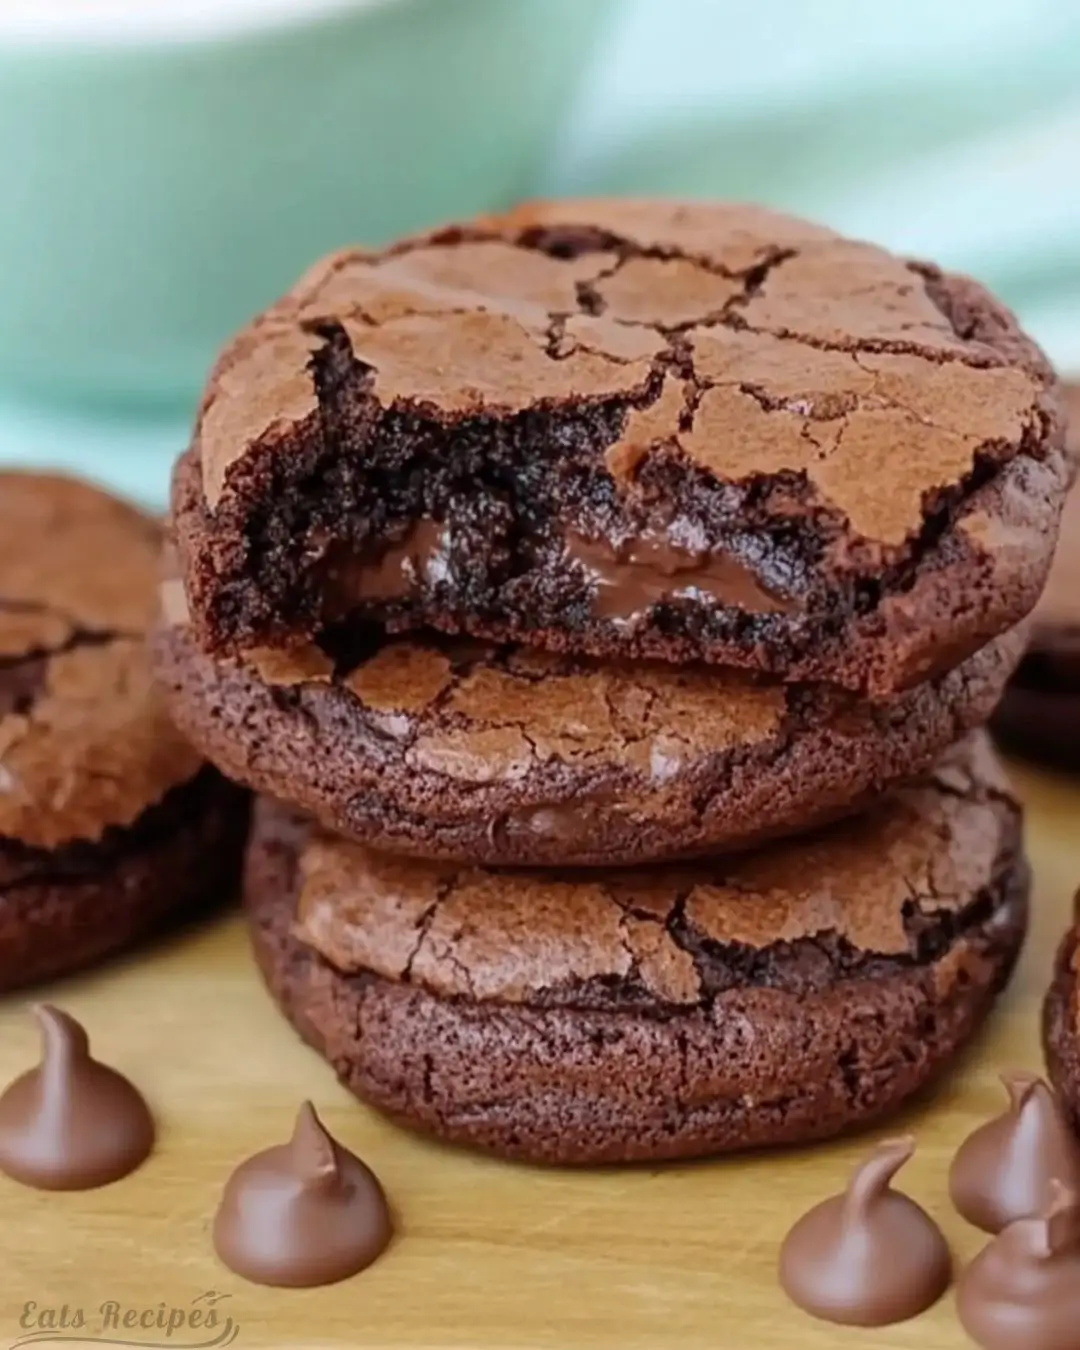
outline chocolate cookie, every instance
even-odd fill
[[[314,829],[288,810],[265,801],[258,807],[244,886],[256,953],[270,988],[292,1022],[356,1094],[404,1123],[452,1141],[523,1159],[574,1164],[677,1157],[823,1138],[878,1118],[934,1077],[977,1029],[1010,971],[1024,934],[1028,875],[1021,850],[1019,813],[984,739],[956,749],[922,787],[899,794],[866,816],[754,855],[675,868],[584,873],[509,872],[392,860]]]
[[[203,907],[237,875],[244,822],[243,796],[209,768],[173,727],[151,681],[145,635],[156,611],[159,529],[139,512],[87,485],[57,476],[0,472],[0,987],[5,989],[81,968],[158,927],[165,918]]]
[[[1058,949],[1053,977],[1043,1005],[1043,1045],[1050,1079],[1075,1129],[1080,1133],[1080,898],[1078,898],[1074,927],[1067,932]]]
[[[877,705],[831,687],[767,684],[723,668],[616,664],[466,639],[377,636],[336,663],[317,646],[290,655],[263,649],[240,661],[203,655],[185,624],[180,589],[170,584],[163,593],[174,622],[161,629],[155,643],[156,668],[179,727],[228,776],[310,813],[326,828],[391,852],[496,865],[562,866],[619,865],[722,852],[807,828],[857,809],[888,784],[921,774],[964,732],[986,721],[1024,647],[1021,631],[998,639],[950,674]]]
[[[351,250],[321,264],[226,348],[207,387],[192,446],[175,471],[173,505],[184,577],[200,645],[214,651],[288,645],[362,618],[608,657],[722,663],[791,681],[822,680],[882,696],[950,668],[1028,613],[1046,578],[1067,477],[1058,386],[1044,358],[1003,308],[974,283],[772,212],[747,207],[597,201],[539,205],[406,241],[378,255]]]
[[[1080,486],[1071,490],[1063,513],[1057,549],[1047,586],[1034,612],[1029,649],[994,717],[994,730],[1005,747],[1052,765],[1071,770],[1080,769]],[[1080,384],[1065,387],[1070,419],[1069,450],[1080,461]]]

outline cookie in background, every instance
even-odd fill
[[[176,731],[152,682],[145,635],[156,611],[160,532],[157,522],[89,485],[65,477],[0,473],[0,989],[22,986],[86,967],[173,921],[201,912],[225,894],[236,876],[246,823],[245,795],[222,779]]]
[[[1027,650],[995,714],[992,726],[1002,748],[1050,766],[1072,772],[1080,771],[1080,488],[1075,485],[1065,503],[1055,557],[1045,589],[1034,612]],[[1069,415],[1068,446],[1075,460],[1080,458],[1080,382],[1066,385],[1066,399]]]

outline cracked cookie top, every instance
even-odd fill
[[[540,407],[624,401],[621,430],[606,448],[605,462],[618,488],[632,484],[647,458],[676,456],[717,480],[744,483],[763,476],[798,484],[820,508],[839,515],[859,540],[897,547],[922,529],[939,496],[988,464],[1001,463],[1056,434],[1051,371],[1008,314],[974,284],[780,214],[739,206],[595,201],[542,204],[403,242],[380,254],[351,250],[322,262],[226,350],[208,386],[196,433],[207,503],[216,508],[247,450],[283,442],[301,424],[317,439],[322,433],[312,359],[333,332],[344,332],[376,408],[406,410],[443,424],[480,417],[507,418]]]
[[[673,777],[698,757],[777,737],[788,712],[788,691],[782,686],[757,682],[740,672],[599,662],[532,649],[433,636],[389,639],[342,673],[318,647],[282,652],[266,649],[249,652],[244,661],[271,687],[334,683],[348,691],[369,720],[373,733],[407,746],[403,762],[410,770],[432,773],[473,788],[492,782],[515,783],[545,765],[620,765],[656,783]]]
[[[907,708],[863,705],[836,688],[777,684],[736,670],[660,663],[603,661],[520,646],[427,634],[373,637],[370,649],[337,663],[318,646],[249,650],[240,662],[271,689],[333,688],[344,693],[359,721],[357,738],[395,753],[393,760],[409,771],[409,781],[430,776],[468,791],[472,802],[488,785],[527,789],[531,778],[547,783],[549,798],[535,829],[560,827],[567,840],[590,828],[586,806],[590,771],[625,770],[627,782],[654,793],[733,751],[751,752],[757,746],[788,749],[791,739],[823,724],[848,737],[850,755],[860,734],[879,740],[888,731],[875,717],[899,719]],[[937,696],[962,702],[961,681],[1000,687],[1024,647],[1025,633],[1018,629],[989,645]],[[185,623],[181,586],[172,580],[162,590],[166,622]],[[624,811],[640,806],[631,787],[620,800]]]
[[[940,959],[968,920],[986,923],[994,913],[992,894],[1005,856],[1017,846],[1017,809],[987,742],[979,736],[955,749],[921,787],[897,793],[861,819],[752,854],[687,866],[563,875],[435,865],[398,860],[314,831],[301,851],[296,934],[343,973],[368,971],[396,981],[411,982],[442,996],[511,1003],[623,1000],[685,1006],[699,1003],[728,986],[751,984],[800,989],[873,972],[875,960],[909,965]]]
[[[97,840],[108,827],[129,825],[170,788],[192,777],[201,761],[173,729],[152,687],[144,636],[157,610],[158,527],[141,513],[88,485],[62,477],[0,472],[0,838],[48,849],[76,840]]]

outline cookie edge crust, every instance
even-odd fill
[[[15,942],[0,941],[0,994],[91,968],[174,924],[204,915],[233,894],[240,875],[248,821],[248,795],[207,766],[192,779],[173,789],[129,827],[113,827],[105,841],[65,846],[56,853],[77,851],[79,864],[67,873],[51,861],[50,851],[19,849],[25,870],[12,885],[0,882],[0,933],[18,933]],[[154,826],[163,811],[176,814]],[[143,840],[138,837],[149,821],[150,835]]]
[[[715,999],[711,1021],[697,1012],[663,1016],[553,1008],[472,1005],[369,974],[343,976],[291,935],[290,898],[274,888],[273,850],[256,838],[245,867],[244,899],[256,961],[275,1002],[303,1039],[326,1059],[349,1091],[404,1126],[449,1141],[525,1162],[577,1165],[688,1158],[749,1148],[813,1142],[866,1126],[893,1111],[933,1081],[976,1033],[1011,974],[1026,934],[1030,877],[1018,819],[999,846],[988,918],[958,938],[937,960],[884,979],[855,979],[803,999],[766,988],[731,990]],[[821,1077],[807,1073],[803,1090],[778,1103],[745,1100],[761,1080],[729,1078],[722,1092],[707,1090],[689,1065],[701,1045],[718,1066],[729,1062],[746,1020],[781,1039],[768,1056],[780,1064],[812,1047],[811,1064]],[[441,1098],[435,1082],[455,1082],[454,1056],[465,1067],[482,1063],[484,1077],[499,1085],[499,1099],[483,1106]],[[645,1113],[595,1091],[596,1084],[620,1082],[644,1062],[649,1068]],[[860,1066],[859,1049],[867,1050],[864,1091],[848,1085]],[[529,1063],[542,1065],[538,1084],[529,1087]],[[634,1060],[634,1047],[643,1044],[654,1057]]]

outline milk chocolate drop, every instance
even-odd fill
[[[995,1234],[1017,1219],[1038,1216],[1046,1207],[1049,1183],[1055,1179],[1080,1192],[1080,1145],[1070,1130],[1051,1088],[1034,1074],[1015,1072],[1001,1075],[1010,1098],[1009,1110],[975,1130],[961,1145],[950,1168],[949,1189],[954,1206],[966,1220],[985,1231]]]
[[[855,1171],[845,1193],[827,1199],[805,1214],[790,1231],[780,1253],[779,1276],[783,1289],[795,1304],[815,1317],[837,1323],[870,1327],[882,1326],[910,1319],[936,1302],[949,1286],[952,1266],[950,1253],[940,1229],[925,1211],[910,1198],[891,1189],[890,1181],[915,1150],[912,1138],[884,1141]]]
[[[1075,1191],[1053,1180],[1040,1217],[1017,1219],[993,1239],[964,1271],[958,1283],[956,1298],[958,1316],[966,1332],[985,1350],[1080,1350],[1080,1202]]]
[[[323,1127],[309,1101],[301,1106],[291,1142],[262,1151],[241,1164],[228,1179],[214,1223],[213,1238],[218,1256],[231,1270],[256,1284],[304,1287],[333,1283],[349,1277],[372,1263],[388,1245],[392,1230],[386,1199],[377,1178],[358,1158],[335,1142]]]
[[[82,1190],[105,1185],[129,1174],[143,1162],[153,1147],[155,1132],[153,1119],[144,1098],[124,1076],[91,1057],[86,1030],[69,1015],[49,1005],[36,1005],[33,1010],[42,1031],[42,1062],[12,1082],[0,1097],[0,1169],[22,1184],[48,1190]]]

